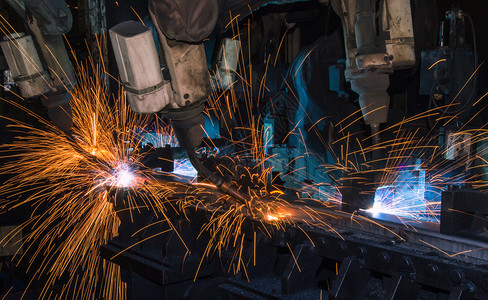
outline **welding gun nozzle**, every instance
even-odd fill
[[[219,190],[223,193],[232,196],[237,203],[246,205],[246,206],[251,212],[250,205],[250,200],[248,196],[238,191],[230,182],[225,180],[221,176],[216,175],[203,165],[198,157],[195,152],[191,150],[187,150],[188,158],[189,156],[190,161],[196,170],[203,176],[216,185]]]

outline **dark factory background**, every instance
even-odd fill
[[[237,112],[247,111],[249,98],[257,100],[249,121],[240,114],[208,113],[205,117],[204,149],[196,163],[175,128],[180,145],[152,145],[145,155],[146,167],[171,172],[176,168],[176,161],[190,160],[201,179],[205,177],[223,193],[239,199],[244,188],[235,193],[227,182],[236,183],[250,191],[279,188],[293,216],[303,216],[304,220],[291,219],[284,230],[274,227],[273,232],[256,216],[244,218],[240,253],[245,270],[235,270],[233,247],[209,256],[206,249],[209,237],[200,234],[202,226],[211,220],[215,211],[202,207],[183,213],[169,213],[172,225],[180,234],[157,234],[167,229],[161,225],[142,230],[162,217],[154,212],[132,214],[121,208],[118,235],[99,247],[97,257],[116,266],[122,285],[94,283],[90,295],[78,292],[71,280],[87,271],[81,267],[65,270],[46,292],[44,288],[50,274],[37,276],[42,259],[30,259],[29,249],[18,240],[11,241],[10,232],[37,213],[49,210],[49,204],[37,203],[9,207],[11,199],[28,199],[44,182],[34,182],[31,191],[10,195],[7,188],[0,189],[0,299],[64,298],[69,299],[488,299],[488,195],[486,190],[488,150],[487,138],[488,111],[472,104],[488,94],[488,44],[484,41],[488,34],[488,1],[450,0],[373,1],[378,12],[384,4],[410,2],[412,20],[415,61],[399,67],[395,65],[397,57],[385,56],[386,64],[371,60],[374,67],[351,67],[352,57],[370,58],[379,53],[384,56],[384,45],[372,51],[358,48],[349,49],[344,33],[347,16],[344,0],[314,0],[240,1],[219,1],[219,13],[214,29],[203,41],[206,64],[212,75],[220,70],[222,41],[238,36],[242,53],[237,73],[247,73],[246,81],[236,77],[230,93],[226,88],[213,88],[236,99]],[[158,33],[145,0],[66,0],[73,19],[72,29],[64,35],[70,61],[100,61],[109,73],[102,81],[114,96],[119,93],[121,73],[108,29],[130,20],[147,25],[157,39]],[[451,142],[456,144],[454,153],[447,151],[441,163],[428,162],[431,152],[410,151],[400,164],[412,164],[409,180],[423,178],[423,192],[436,207],[432,216],[425,207],[419,215],[368,212],[379,193],[392,187],[373,183],[385,167],[381,160],[390,150],[375,151],[375,147],[388,149],[381,141],[394,141],[401,131],[393,128],[405,120],[411,120],[402,126],[432,140],[439,149]],[[40,119],[53,120],[58,116],[40,96],[22,99],[19,86],[12,77],[4,53],[0,51],[0,165],[0,183],[20,175],[9,171],[20,148],[10,151],[8,146],[29,134],[30,128],[53,130]],[[239,130],[252,124],[272,129],[272,145],[264,145],[262,163],[256,157],[233,161],[237,153],[252,153],[253,142]],[[30,30],[9,1],[0,0],[1,36]],[[326,172],[319,166],[340,164],[334,152],[348,151],[362,153],[363,147],[374,150],[358,157],[359,165],[369,165],[365,170],[331,168]],[[263,187],[251,180],[241,180],[244,172],[235,164],[243,166],[249,174],[268,164],[275,184]],[[384,121],[375,121],[381,106],[368,112],[362,101],[386,96],[390,98]],[[324,208],[308,204],[307,199],[327,202],[327,196],[341,193],[342,204],[333,203]],[[173,117],[166,111],[151,115],[149,130]],[[438,108],[443,117],[455,120],[442,127],[428,112]],[[219,170],[222,179],[217,185],[205,171]],[[70,143],[76,143],[71,132],[55,122]],[[429,189],[426,178],[449,182]],[[327,228],[318,228],[305,218],[321,219]],[[384,44],[391,42],[379,33],[374,38]],[[440,166],[448,170],[441,175],[432,169]],[[106,274],[105,264],[92,274]],[[441,107],[456,101],[459,109]],[[114,199],[131,193],[115,191]],[[297,129],[304,130],[300,136],[289,133]],[[236,172],[220,172],[221,165]],[[218,119],[221,123],[216,128],[209,125]],[[208,100],[207,109],[216,103]],[[387,81],[382,90],[376,86]],[[450,21],[458,13],[462,18]],[[361,24],[350,29],[360,31]],[[61,236],[53,243],[62,243]]]

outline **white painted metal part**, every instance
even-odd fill
[[[411,7],[410,1],[400,0],[386,0],[384,3],[383,26],[383,30],[388,32],[390,38],[385,41],[386,51],[391,58],[392,66],[396,69],[412,67],[415,63],[414,36]]]
[[[51,90],[45,77],[46,73],[43,68],[37,51],[35,45],[31,36],[20,33],[16,33],[4,37],[0,44],[15,82],[19,87],[22,97],[29,98],[41,95]]]
[[[173,101],[173,92],[168,81],[164,80],[161,70],[159,58],[151,30],[147,27],[138,22],[132,21],[127,21],[112,28],[109,32],[115,55],[120,77],[123,84],[126,89],[127,99],[133,110],[139,113],[154,113],[160,111]]]
[[[219,50],[217,68],[214,78],[214,82],[215,86],[222,89],[226,89],[230,87],[234,82],[238,63],[241,46],[241,42],[238,40],[228,38],[224,38],[222,42]]]

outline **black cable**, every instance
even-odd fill
[[[470,15],[466,13],[463,12],[463,15],[467,18],[470,23],[471,27],[473,44],[474,64],[473,72],[475,72],[478,67],[479,59],[477,50],[477,46],[476,33],[474,23]],[[473,89],[470,101],[468,102],[472,103],[472,102],[475,96],[476,98],[476,94],[475,92],[477,87],[478,81],[478,72],[476,72],[474,76],[475,76],[473,80]]]
[[[327,14],[327,19],[325,29],[325,34],[327,37],[328,33],[328,30],[330,17],[330,13],[332,5],[329,2]]]
[[[444,113],[447,113],[453,115],[457,114],[463,111],[467,108],[472,104],[474,99],[476,96],[476,91],[478,83],[478,72],[475,71],[478,66],[478,58],[476,38],[476,34],[475,30],[474,23],[470,15],[463,12],[463,15],[467,18],[470,23],[472,33],[473,45],[474,63],[473,72],[475,72],[473,80],[473,87],[471,93],[469,97],[461,107],[457,109],[449,111],[449,107],[444,110]],[[434,99],[433,95],[439,86],[437,82],[433,87],[430,94],[429,105],[429,110],[431,106],[438,108],[438,106]]]

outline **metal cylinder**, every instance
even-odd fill
[[[128,21],[117,25],[109,30],[111,40],[121,80],[127,92],[127,99],[133,110],[139,113],[153,113],[161,111],[164,108],[173,100],[173,94],[170,84],[164,80],[161,70],[159,58],[151,30],[140,23],[133,21]]]
[[[375,13],[374,2],[370,0],[357,0],[356,4],[357,16],[355,26],[354,25],[357,49],[358,54],[366,54],[375,53],[379,50],[376,45],[376,33],[374,17],[375,19]]]
[[[364,119],[367,125],[384,123],[387,121],[390,98],[386,90],[389,85],[389,74],[370,74],[372,75],[356,78],[351,80],[351,86],[352,90],[359,94],[359,101]]]
[[[15,82],[19,87],[22,97],[29,98],[41,95],[51,90],[45,77],[46,73],[43,68],[32,37],[23,33],[15,33],[4,37],[0,44]]]
[[[386,51],[390,57],[391,63],[395,69],[408,68],[414,65],[416,61],[415,54],[414,34],[412,16],[411,5],[410,1],[398,0],[389,0],[384,2],[385,6],[383,10],[384,17],[382,22],[380,24],[385,35],[389,37],[385,42]]]

